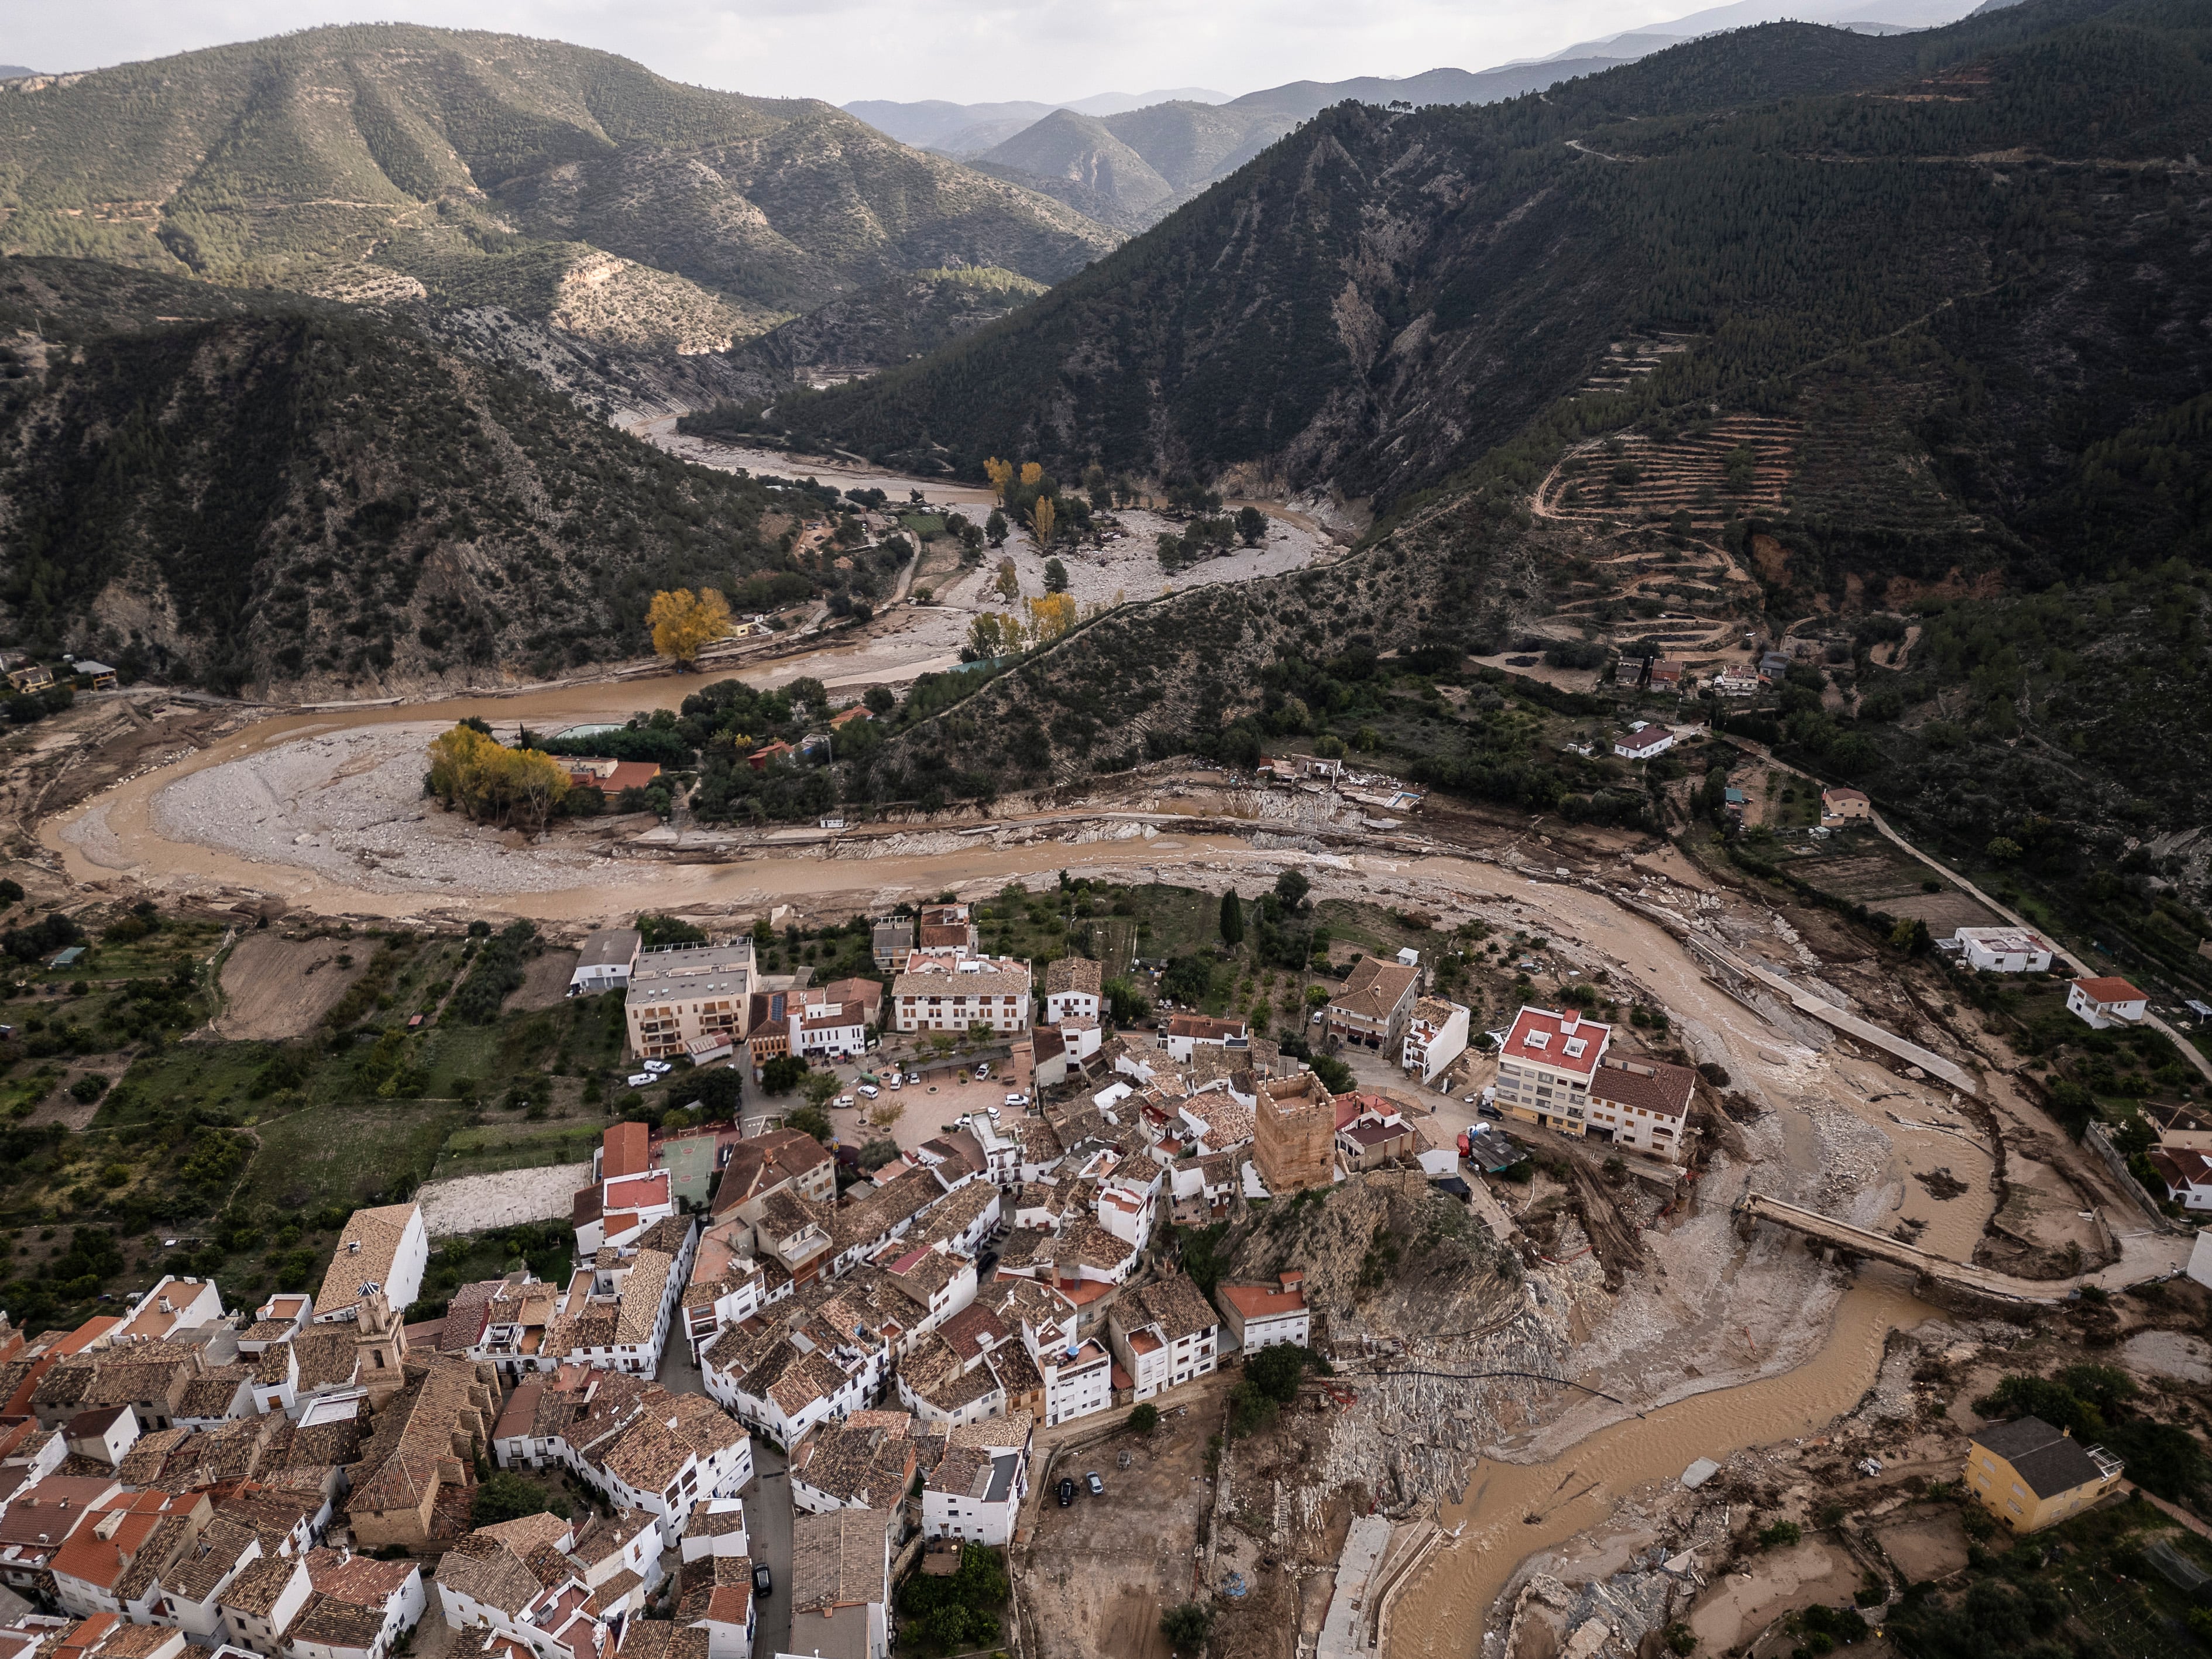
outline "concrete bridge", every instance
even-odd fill
[[[1892,1237],[1748,1190],[1735,1208],[1740,1222],[1767,1221],[1858,1255],[1881,1260],[1908,1268],[1918,1275],[1922,1291],[1948,1291],[1983,1302],[2011,1307],[2056,1306],[2065,1302],[2070,1292],[2085,1282],[2095,1282],[2096,1275],[2058,1280],[2027,1280],[1951,1260]]]

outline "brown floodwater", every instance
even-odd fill
[[[1902,1278],[1870,1265],[1838,1304],[1827,1340],[1812,1360],[1781,1375],[1692,1396],[1592,1434],[1555,1459],[1534,1465],[1486,1462],[1474,1473],[1463,1504],[1446,1508],[1438,1519],[1445,1531],[1464,1523],[1463,1534],[1443,1543],[1393,1600],[1389,1659],[1460,1659],[1480,1652],[1486,1618],[1521,1561],[1604,1522],[1629,1492],[1649,1481],[1676,1478],[1699,1456],[1721,1461],[1743,1448],[1813,1435],[1856,1404],[1878,1375],[1888,1334],[1936,1315],[1900,1287]]]

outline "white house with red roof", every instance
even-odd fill
[[[1672,732],[1666,727],[1638,720],[1614,739],[1613,746],[1614,755],[1635,760],[1649,760],[1671,748],[1675,740]]]
[[[2166,1198],[2192,1212],[2212,1212],[2212,1156],[2194,1149],[2159,1147],[2152,1150],[2147,1156],[2166,1188]]]
[[[672,1171],[651,1167],[650,1133],[643,1123],[624,1121],[608,1127],[595,1158],[592,1183],[577,1191],[571,1208],[579,1256],[592,1258],[602,1247],[628,1245],[653,1224],[677,1212]]]
[[[1285,1270],[1274,1284],[1224,1284],[1217,1288],[1224,1324],[1246,1353],[1281,1344],[1308,1346],[1310,1330],[1310,1316],[1300,1271]]]
[[[1523,1121],[1578,1135],[1587,1133],[1590,1085],[1604,1056],[1611,1036],[1610,1026],[1588,1019],[1571,1008],[1560,1012],[1525,1006],[1518,1012],[1500,1051],[1497,1087],[1497,1106]]]
[[[2123,978],[2111,975],[2077,979],[2069,982],[2067,1009],[2094,1029],[2103,1030],[2119,1025],[2141,1024],[2147,1012],[2148,995]]]

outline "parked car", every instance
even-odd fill
[[[872,1084],[861,1084],[857,1086],[857,1092],[860,1097],[870,1099],[878,1098],[881,1091],[877,1086]]]
[[[641,1088],[649,1085],[657,1080],[655,1073],[641,1071],[629,1075],[625,1079],[628,1086],[633,1089]]]
[[[666,1074],[674,1069],[671,1062],[657,1060],[648,1060],[642,1062],[641,1069],[656,1075]]]
[[[1094,1470],[1087,1473],[1085,1479],[1089,1492],[1095,1497],[1103,1497],[1105,1493],[1105,1488],[1099,1473]]]
[[[1503,1112],[1494,1105],[1484,1103],[1477,1108],[1480,1115],[1491,1119],[1502,1121],[1504,1117]]]
[[[773,1593],[773,1581],[770,1568],[765,1562],[756,1560],[752,1569],[753,1587],[757,1595],[764,1597]]]
[[[995,1121],[1000,1116],[1000,1108],[995,1104],[987,1108],[989,1119]]]
[[[849,1094],[843,1094],[837,1097],[833,1103],[833,1108],[838,1109],[853,1109],[856,1103],[854,1097]]]
[[[975,1066],[973,1074],[977,1080],[988,1079],[990,1075],[990,1068],[988,1062],[980,1062]]]
[[[909,1084],[920,1084],[922,1080],[922,1074],[917,1070],[910,1070],[906,1073],[905,1081]]]
[[[1019,1092],[1010,1092],[1005,1097],[1003,1104],[1009,1108],[1026,1107],[1029,1103],[1030,1098],[1027,1094]]]
[[[901,1090],[902,1086],[902,1080],[900,1073],[893,1073],[887,1079],[885,1086],[895,1091]]]
[[[1062,1477],[1056,1485],[1056,1494],[1059,1505],[1064,1508],[1072,1505],[1076,1493],[1076,1485],[1072,1478]]]

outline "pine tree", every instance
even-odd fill
[[[1240,898],[1232,887],[1224,894],[1221,901],[1218,927],[1222,940],[1232,950],[1239,946],[1244,936],[1244,921]]]

